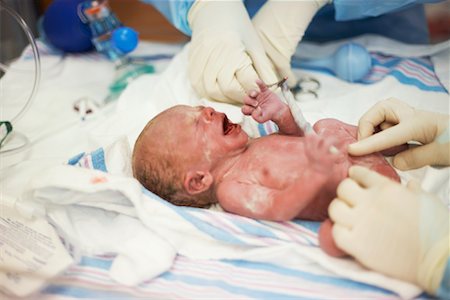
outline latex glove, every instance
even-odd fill
[[[396,168],[403,170],[418,168],[427,165],[450,165],[450,133],[449,129],[450,117],[447,115],[418,110],[396,99],[391,98],[378,103],[362,116],[358,125],[358,142],[349,145],[348,152],[352,155],[360,156],[403,144],[406,142],[413,141],[421,142],[422,146],[415,147],[397,154],[393,159],[393,163]],[[381,127],[382,131],[374,134],[377,126]]]
[[[417,184],[410,184],[406,187],[392,181],[368,169],[358,166],[354,166],[349,169],[349,177],[340,183],[337,190],[337,198],[329,205],[329,214],[334,223],[332,234],[337,246],[352,256],[362,264],[369,268],[393,277],[415,283],[434,295],[441,281],[446,263],[449,256],[449,215],[447,207],[438,199],[432,195],[424,193]]]
[[[327,3],[332,1],[326,0],[292,1],[279,0],[268,0],[253,18],[252,22],[264,46],[265,51],[275,66],[279,74],[283,77],[288,77],[288,85],[292,87],[296,84],[297,80],[291,69],[291,58],[310,23],[312,19],[319,9]]]
[[[248,91],[256,88],[255,81],[259,78],[266,82],[276,82],[277,78],[271,62],[266,55],[260,40],[241,1],[196,1],[191,8],[188,15],[188,21],[193,33],[190,47],[188,66],[188,73],[192,86],[200,96],[223,102],[234,103],[242,103],[244,97]]]

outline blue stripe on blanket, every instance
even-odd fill
[[[117,291],[108,291],[92,289],[74,286],[64,285],[50,285],[43,290],[43,293],[47,294],[60,295],[79,298],[92,299],[136,299],[136,298],[121,292]]]
[[[81,261],[80,260],[79,265],[84,266],[88,266],[102,269],[107,270],[109,270],[111,266],[112,262],[112,260],[110,259],[101,259],[97,257],[82,256]]]
[[[200,287],[210,286],[219,288],[235,295],[239,300],[239,296],[251,297],[255,299],[316,299],[314,298],[300,297],[297,295],[293,295],[283,294],[272,292],[265,290],[257,290],[234,285],[226,283],[221,280],[209,280],[205,278],[183,275],[176,275],[172,273],[166,273],[162,275],[163,278],[174,281],[181,281],[186,283],[190,285],[196,285]]]
[[[257,270],[262,270],[274,273],[290,276],[297,278],[301,278],[317,283],[323,283],[328,285],[337,286],[343,287],[351,289],[381,292],[386,294],[390,294],[395,295],[391,291],[387,290],[374,286],[344,278],[340,277],[335,277],[317,274],[280,266],[267,263],[260,263],[248,261],[240,260],[220,260],[229,263],[240,268],[247,268]]]
[[[144,188],[142,188],[144,194],[149,195],[152,199],[161,203],[170,208],[187,221],[203,232],[218,240],[224,241],[235,244],[242,245],[247,244],[236,237],[227,232],[227,231],[212,225],[199,219],[189,212],[194,211],[203,210],[198,208],[184,207],[176,206],[161,198],[155,194],[149,191]]]
[[[107,168],[105,158],[105,153],[103,148],[99,148],[89,153],[82,152],[69,159],[67,163],[70,165],[86,168],[98,170],[105,172],[107,172]]]
[[[431,61],[428,57],[418,58],[402,58],[380,54],[381,53],[371,52],[372,64],[372,71],[357,83],[370,84],[383,80],[387,76],[391,76],[395,78],[402,84],[415,86],[421,90],[448,93],[446,90],[441,84],[434,71],[433,65]],[[322,66],[313,66],[309,62],[307,66],[302,64],[301,60],[298,58],[293,58],[292,63],[292,67],[315,71],[334,76],[334,73],[329,69]]]

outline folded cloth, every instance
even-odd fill
[[[174,206],[142,188],[134,178],[66,165],[60,165],[52,168],[33,180],[21,199],[27,205],[31,205],[45,212],[50,222],[64,232],[64,236],[81,249],[93,253],[119,253],[111,269],[110,275],[119,282],[131,285],[156,276],[169,269],[176,254],[197,259],[239,259],[257,262],[267,262],[292,268],[297,268],[314,263],[331,273],[357,281],[370,284],[390,290],[405,298],[411,298],[422,292],[417,286],[404,282],[367,270],[351,259],[340,259],[329,257],[318,248],[316,241],[301,236],[304,228],[288,235],[286,230],[295,224],[256,221],[246,218],[218,211]]]

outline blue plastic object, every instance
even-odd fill
[[[138,43],[138,33],[134,30],[132,28],[126,27],[122,27],[115,29],[112,35],[112,39],[115,46],[117,48],[123,53],[125,54],[130,52],[134,50],[136,47]]]
[[[82,21],[88,24],[92,35],[92,41],[98,51],[102,53],[117,64],[121,64],[125,55],[135,49],[138,43],[138,33],[129,27],[124,27],[117,17],[108,5],[108,0],[85,0],[78,7],[80,17]]]
[[[367,50],[362,45],[355,43],[348,43],[339,47],[331,56],[319,59],[305,60],[300,61],[299,66],[302,68],[308,68],[312,69],[323,68],[330,71],[341,79],[351,82],[355,82],[359,81],[369,73],[372,67],[371,57]]]
[[[66,52],[84,52],[92,49],[93,45],[91,41],[92,35],[88,25],[83,23],[78,16],[77,9],[78,5],[86,0],[54,0],[48,7],[43,18],[43,29],[47,40],[54,46]]]

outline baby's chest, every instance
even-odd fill
[[[280,188],[296,180],[305,169],[308,168],[308,161],[304,154],[297,149],[293,148],[288,151],[282,147],[280,148],[262,148],[248,154],[243,165],[239,169],[240,176],[247,178],[253,183],[257,183],[266,186],[276,188]]]

